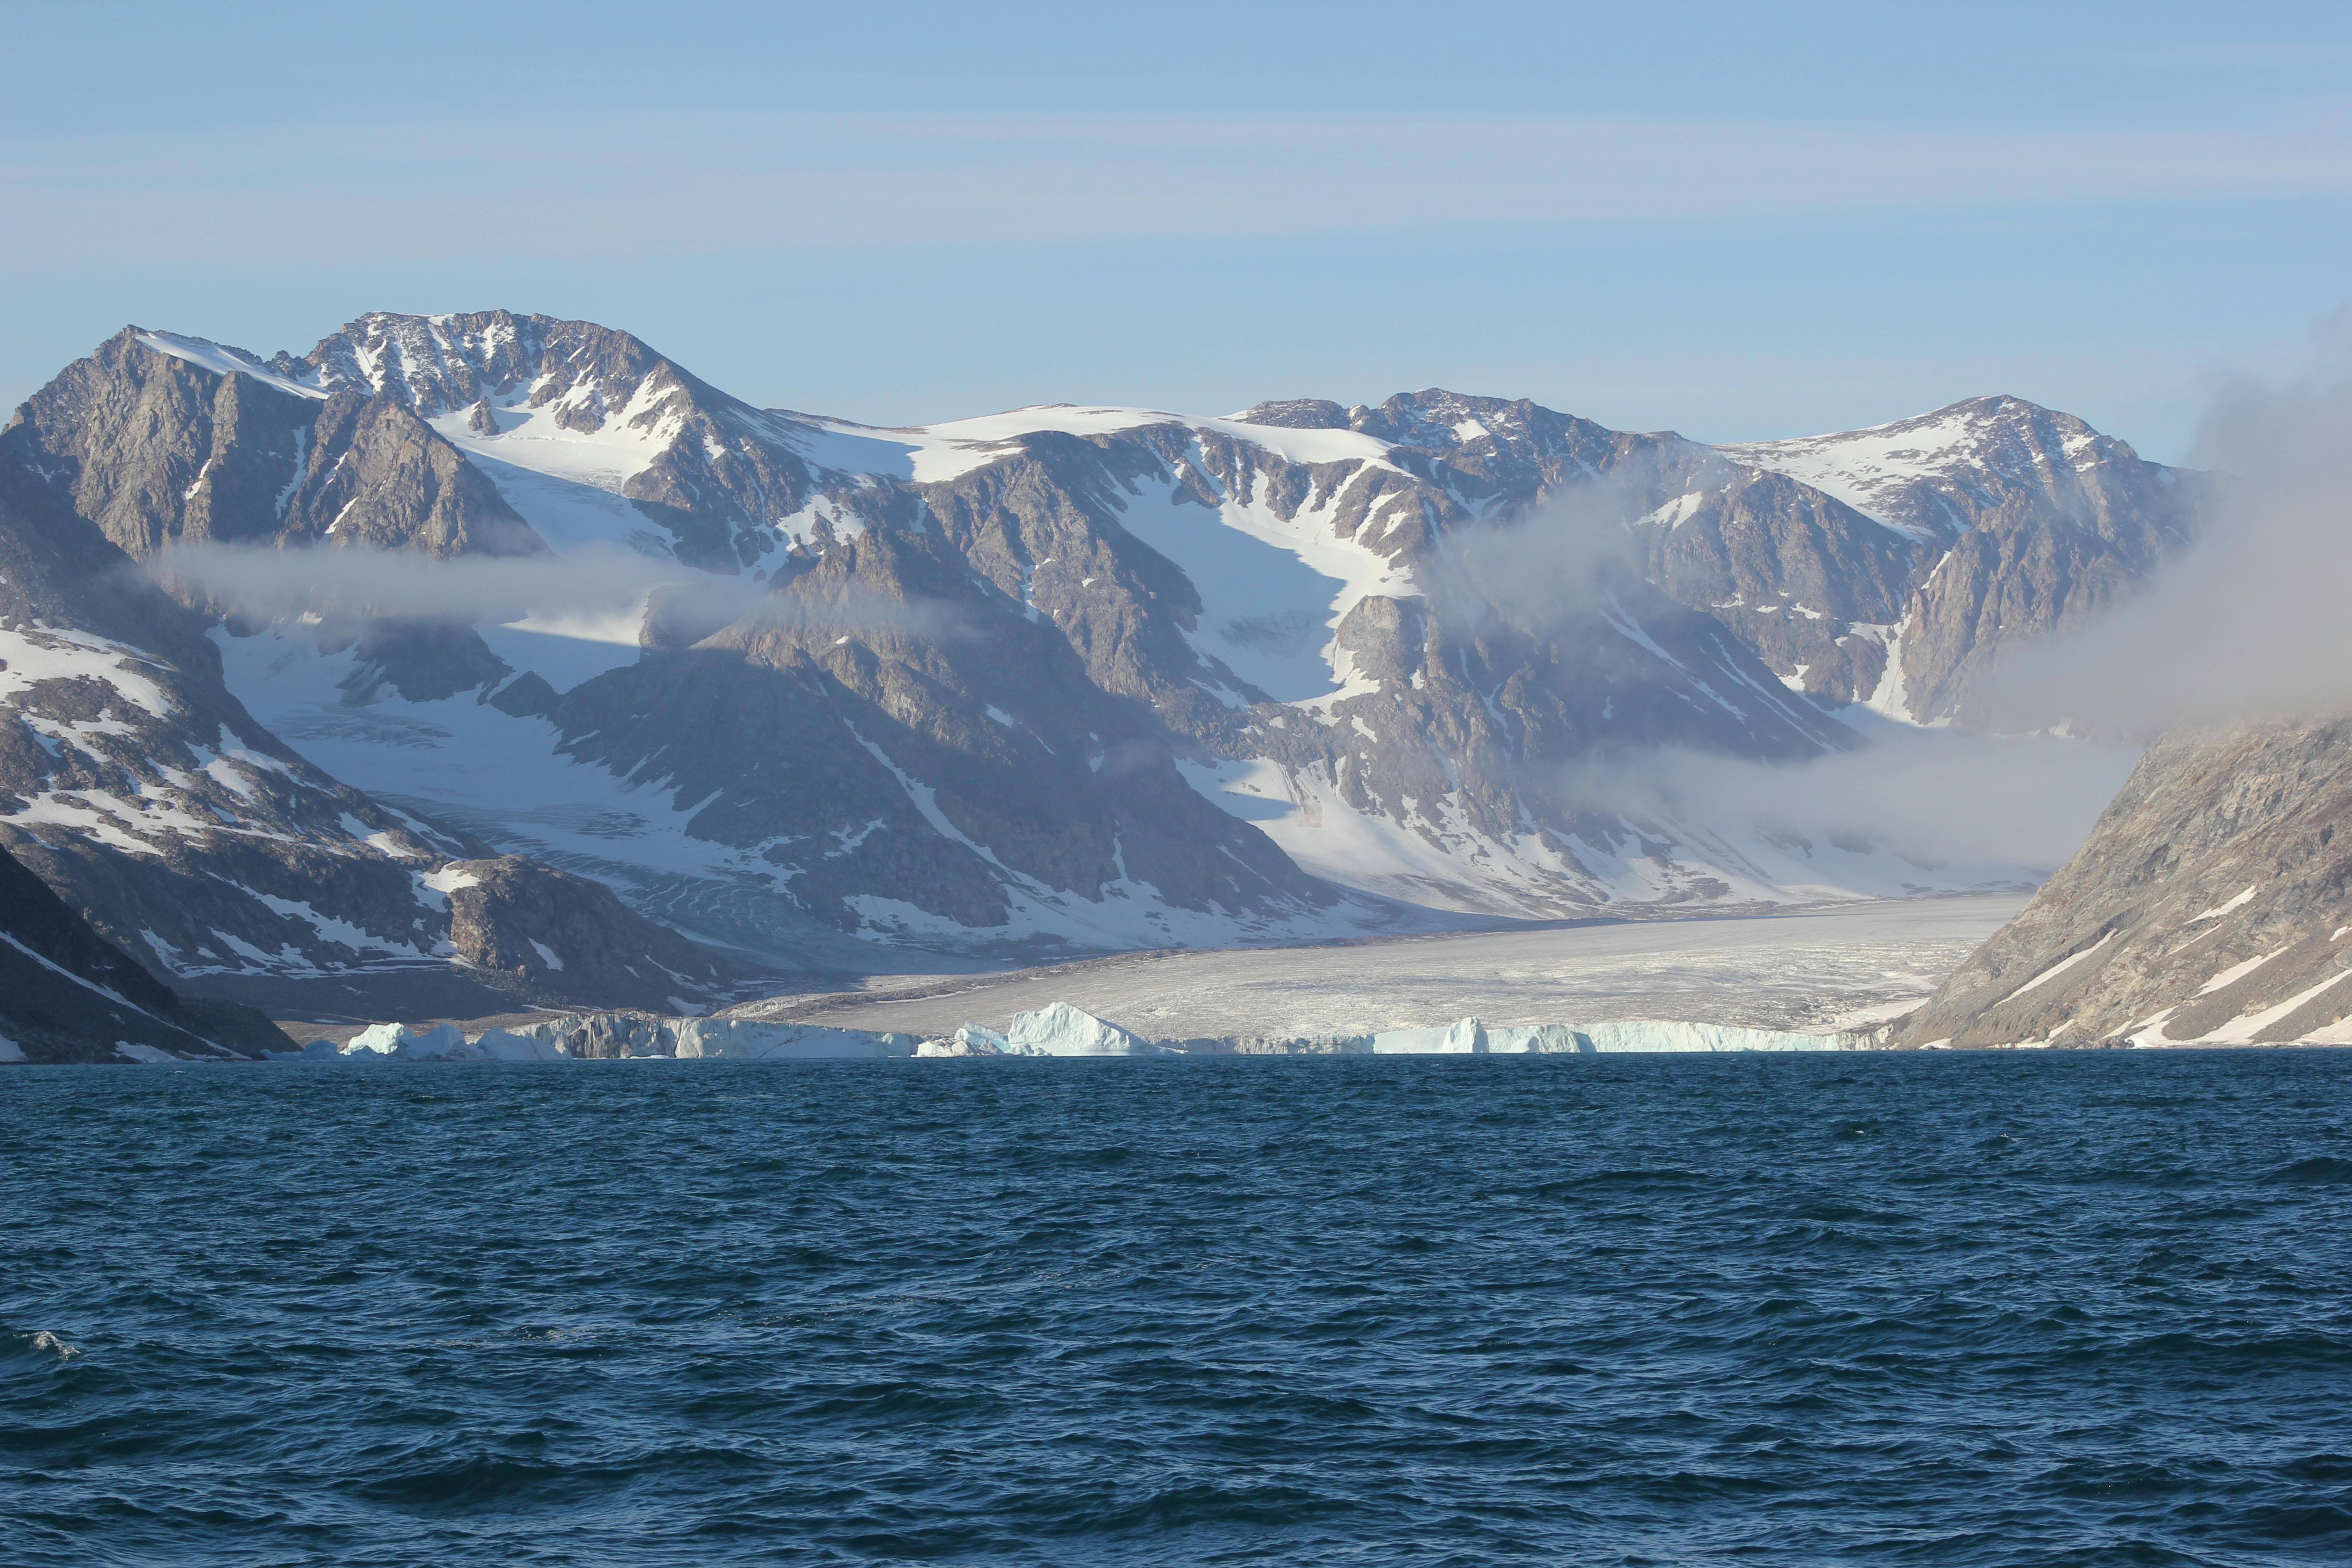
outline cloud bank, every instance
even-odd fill
[[[2333,367],[2294,384],[2240,384],[2225,391],[2203,423],[2193,461],[2215,474],[2214,497],[2194,544],[2158,574],[2146,590],[2080,632],[2028,645],[2003,660],[1988,683],[1991,710],[2008,728],[2059,727],[2144,740],[2177,722],[2334,715],[2352,710],[2352,342],[2339,328]]]
[[[619,549],[590,547],[562,555],[438,558],[411,551],[339,546],[280,550],[206,542],[175,544],[159,552],[145,570],[167,589],[222,612],[265,623],[319,618],[432,617],[476,625],[517,625],[546,635],[596,642],[680,646],[730,626],[853,633],[890,630],[919,637],[950,637],[962,634],[963,621],[952,605],[896,600],[855,591],[817,599],[786,591],[760,577],[714,575]]]

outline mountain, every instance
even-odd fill
[[[121,549],[142,560],[165,544],[185,540],[286,546],[318,542],[421,548],[439,556],[471,552],[528,555],[547,548],[484,478],[395,398],[318,390],[271,372],[237,350],[128,327],[27,400],[8,424],[10,454]]]
[[[288,1047],[287,1039],[264,1016],[235,1005],[178,996],[79,918],[37,876],[8,854],[0,851],[0,1062],[82,1062],[237,1059]]]
[[[1904,1028],[1908,1045],[2352,1043],[2352,720],[2176,730],[2152,745],[2080,851],[2015,918],[1957,970]]]
[[[2075,418],[2011,396],[1965,401],[1918,417],[1846,434],[1718,448],[1734,460],[1805,483],[1916,544],[1913,573],[1884,625],[1852,624],[1843,637],[1861,663],[1851,681],[1807,688],[1846,694],[1912,723],[1986,723],[1999,718],[1981,710],[1981,682],[1999,653],[2026,640],[2080,626],[2126,594],[2189,541],[2203,492],[2199,477],[2141,459],[2130,447]]]
[[[104,938],[187,989],[264,1004],[332,1007],[363,1016],[392,1004],[479,1013],[506,1005],[508,989],[547,991],[548,982],[503,959],[541,935],[519,909],[452,926],[447,868],[492,857],[488,845],[346,787],[256,721],[224,683],[216,622],[162,592],[107,532],[110,525],[134,542],[188,536],[193,520],[221,523],[247,513],[208,505],[205,472],[250,472],[246,438],[277,440],[284,427],[249,417],[261,396],[300,412],[314,404],[203,367],[121,336],[100,353],[122,372],[110,383],[85,363],[24,409],[0,434],[0,844],[33,869]],[[576,972],[554,989],[593,1005],[724,998],[742,978],[728,961],[709,954],[695,983],[659,989],[624,975]],[[310,628],[321,640],[341,639],[362,658],[394,657],[403,627],[383,623]],[[603,910],[610,942],[651,942],[667,934],[615,904]],[[408,494],[406,523],[424,523],[451,493],[471,493],[469,479]],[[392,480],[345,503],[398,521]],[[77,423],[62,417],[76,398],[120,416]],[[414,547],[437,552],[445,542],[425,526],[400,530]]]
[[[1494,919],[1885,895],[2031,882],[2032,867],[1919,865],[1861,839],[1818,842],[1609,804],[1592,773],[1662,750],[1782,763],[1845,751],[1883,722],[1971,722],[1975,673],[2010,640],[2094,613],[2187,534],[2188,482],[2062,415],[1999,398],[1852,436],[1730,447],[1608,428],[1531,404],[1424,390],[1368,407],[1293,399],[1213,419],[1139,408],[1052,406],[904,430],[749,405],[625,334],[586,322],[495,312],[360,318],[298,360],[129,328],[29,402],[0,438],[21,487],[143,560],[182,541],[396,548],[450,561],[624,563],[627,603],[590,615],[560,596],[488,616],[223,616],[222,586],[182,587],[205,643],[163,662],[214,670],[247,724],[322,782],[419,837],[406,878],[503,853],[609,888],[631,911],[773,972],[908,963],[1184,943],[1297,940]],[[471,957],[512,987],[574,984],[523,941],[481,942],[418,880],[408,910],[333,917],[406,942],[428,966]],[[289,819],[280,838],[347,859],[365,838]]]

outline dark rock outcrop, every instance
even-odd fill
[[[701,1000],[728,994],[747,978],[732,963],[628,910],[605,885],[553,869],[520,855],[451,863],[435,875],[449,904],[449,939],[457,958],[509,994],[546,1005],[689,1011]]]
[[[233,1004],[180,996],[92,930],[37,876],[5,851],[0,851],[0,1061],[101,1062],[166,1059],[220,1060],[259,1058],[266,1051],[287,1048],[286,1037],[261,1014]]]

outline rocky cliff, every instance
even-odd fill
[[[2015,1044],[2236,1044],[2318,1041],[2352,1044],[2352,720],[2176,730],[2149,750],[2082,848],[2019,915],[1956,971],[1905,1028],[1900,1044],[1966,1047]]]
[[[1916,543],[1913,572],[1886,625],[1852,627],[1849,645],[1881,670],[1874,685],[1854,684],[1854,695],[1888,714],[1917,722],[1996,725],[2001,717],[1982,706],[1986,674],[2004,648],[2085,624],[2147,578],[2192,537],[2203,478],[2153,463],[2078,419],[2011,396],[1964,401],[1920,416],[1858,432],[1719,448],[1727,457],[1804,482]],[[1858,651],[1874,640],[1885,651],[1876,657]]]
[[[0,460],[21,469],[136,558],[182,541],[284,546],[317,543],[421,549],[435,554],[531,554],[546,548],[485,476],[398,399],[344,388],[329,393],[266,371],[247,355],[169,334],[126,328],[29,399],[0,431]]]

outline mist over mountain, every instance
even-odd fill
[[[746,404],[607,327],[497,311],[360,318],[298,359],[130,327],[44,387],[0,432],[1,542],[53,538],[80,563],[4,611],[38,678],[8,685],[0,836],[157,973],[223,994],[325,996],[336,987],[472,987],[559,998],[595,983],[681,1011],[738,991],[868,969],[1148,946],[1283,941],[1609,911],[1634,914],[2032,885],[2079,836],[2119,768],[2112,750],[2002,738],[1986,682],[2013,651],[2097,620],[2191,544],[2205,486],[2054,410],[1989,396],[1866,432],[1728,447],[1605,427],[1527,402],[1424,389],[1369,407],[1291,398],[1219,417],[1064,404],[901,430]],[[1950,781],[2033,751],[2036,810],[1965,811]],[[586,931],[547,923],[591,900],[561,879],[610,892]],[[627,977],[581,961],[584,950],[648,953]]]
[[[2344,1042],[2352,1005],[2352,844],[2342,834],[2352,802],[2352,646],[2338,587],[2352,564],[2347,481],[2352,479],[2352,382],[2338,370],[2293,385],[2236,387],[2216,405],[2198,448],[2217,477],[2201,533],[2116,611],[2061,637],[2014,650],[1991,674],[1987,695],[2011,720],[2141,739],[2160,732],[2081,849],[2010,926],[1951,976],[1908,1027],[1912,1044]]]

